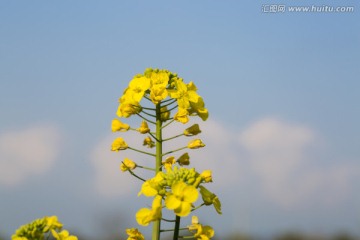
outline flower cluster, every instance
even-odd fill
[[[119,106],[116,113],[119,118],[126,118],[135,115],[141,118],[140,126],[134,128],[116,118],[112,121],[111,128],[112,132],[120,132],[133,131],[146,136],[141,143],[146,150],[136,148],[126,142],[122,136],[116,138],[111,145],[111,150],[115,152],[127,150],[132,150],[155,158],[155,168],[144,166],[126,157],[121,161],[120,168],[121,172],[127,172],[143,182],[139,194],[148,197],[152,197],[152,206],[139,209],[135,215],[137,223],[141,226],[146,226],[153,222],[153,240],[159,240],[161,231],[171,231],[167,229],[161,229],[160,223],[163,219],[163,211],[167,209],[175,215],[175,220],[165,220],[169,222],[175,222],[174,239],[180,238],[180,218],[187,217],[190,213],[203,206],[213,205],[217,213],[221,215],[221,204],[217,196],[208,190],[204,185],[212,182],[212,170],[206,170],[198,173],[194,168],[186,168],[190,163],[190,157],[188,152],[183,153],[178,157],[166,155],[187,149],[198,149],[206,146],[200,138],[192,138],[202,132],[199,125],[195,123],[172,137],[164,139],[162,133],[167,126],[174,122],[188,123],[191,116],[199,116],[204,122],[208,117],[208,111],[202,98],[197,92],[197,88],[193,82],[186,83],[178,75],[166,70],[146,69],[144,73],[136,75],[129,83],[119,100]],[[214,230],[209,226],[204,226],[194,222],[188,229],[194,233],[194,239],[210,239],[214,234]],[[181,137],[191,138],[182,147],[163,153],[163,143]],[[135,228],[127,229],[128,240],[137,239],[144,239],[143,235]],[[154,176],[146,180],[138,173],[138,169],[146,169],[154,172]],[[142,100],[148,101],[147,105],[142,103]],[[196,204],[201,198],[203,202]],[[152,152],[154,147],[156,151]]]
[[[178,121],[182,123],[188,123],[190,115],[198,115],[204,122],[208,117],[208,111],[205,107],[205,104],[201,96],[197,95],[197,88],[193,82],[187,84],[183,82],[183,79],[178,77],[177,75],[167,70],[149,69],[145,70],[144,74],[138,74],[130,81],[128,86],[123,93],[119,100],[119,106],[117,112],[118,117],[123,117],[127,118],[134,114],[140,113],[142,109],[140,102],[144,97],[152,101],[153,104],[159,104],[167,98],[174,99],[177,101],[178,108],[177,112],[174,116],[174,120]],[[166,113],[167,109],[163,107],[162,116],[163,120],[168,118]]]
[[[68,230],[62,230],[63,224],[59,222],[56,216],[46,217],[37,219],[32,222],[22,226],[18,229],[12,237],[12,240],[34,240],[32,239],[43,240],[48,239],[49,233],[57,240],[77,240],[77,237],[69,234]]]

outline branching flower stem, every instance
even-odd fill
[[[137,152],[149,155],[154,157],[157,155],[150,153],[140,150],[130,147],[127,147],[130,149]]]
[[[180,227],[180,221],[181,217],[177,216],[176,215],[175,227],[174,231],[173,240],[178,240]]]
[[[156,123],[144,117],[138,113],[137,114],[137,115],[146,121],[151,123],[155,125],[156,125]]]
[[[180,151],[187,148],[187,146],[174,150],[164,153],[162,156],[166,156],[165,155],[179,151]]]
[[[167,141],[172,139],[176,139],[175,138],[183,136],[185,134],[180,134],[169,138],[163,139],[163,141]]]
[[[172,119],[172,120],[163,126],[161,127],[164,128],[166,127],[176,120]]]
[[[143,166],[137,165],[138,168],[141,168],[152,171],[156,171],[156,169]]]
[[[133,170],[128,169],[129,173],[140,180],[144,182],[146,181],[146,180],[140,177],[132,171]]]

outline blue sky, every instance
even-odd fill
[[[224,214],[218,217],[213,210],[200,210],[214,225],[219,237],[238,230],[246,233],[267,235],[287,230],[330,233],[344,231],[360,235],[360,193],[357,183],[360,179],[360,127],[359,91],[360,59],[360,27],[359,2],[342,0],[341,5],[354,6],[355,11],[351,13],[261,13],[262,5],[278,3],[270,1],[180,1],[176,2],[160,1],[102,1],[1,1],[0,6],[0,106],[1,113],[0,134],[0,234],[10,235],[18,226],[38,217],[55,214],[68,226],[91,236],[99,233],[98,220],[109,215],[123,220],[118,232],[135,225],[134,214],[146,201],[142,197],[134,200],[140,186],[118,170],[121,157],[108,151],[111,141],[118,135],[110,133],[110,124],[115,115],[118,98],[132,76],[148,67],[165,68],[178,73],[187,82],[193,80],[204,98],[210,113],[209,121],[202,123],[204,141],[208,147],[191,154],[202,161],[193,163],[199,168],[214,168],[214,182],[212,188],[223,201]],[[289,1],[286,5],[323,6],[339,6],[339,1]]]

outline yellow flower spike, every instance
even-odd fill
[[[193,139],[195,140],[191,140],[188,144],[187,147],[190,149],[195,149],[200,148],[205,146],[205,144],[199,139]]]
[[[168,84],[169,80],[169,71],[165,70],[161,70],[159,71],[152,71],[150,75],[151,85],[153,86],[157,86],[165,88]]]
[[[130,229],[126,229],[126,233],[130,236],[126,239],[129,240],[145,240],[145,239],[142,233],[136,228],[132,228]]]
[[[163,165],[165,169],[171,169],[172,165],[176,163],[175,157],[171,156],[171,157],[166,158],[164,162],[162,162]]]
[[[212,171],[210,170],[207,170],[203,171],[200,175],[203,181],[207,182],[205,183],[212,182]]]
[[[111,146],[111,151],[115,151],[118,152],[120,150],[126,150],[128,147],[127,143],[122,139],[124,138],[118,137],[120,138],[116,138],[113,142]]]
[[[195,124],[190,127],[184,130],[184,135],[187,136],[194,136],[200,133],[201,133],[201,132],[200,128],[198,124]]]
[[[148,136],[148,137],[145,138],[143,142],[143,146],[145,146],[149,148],[151,148],[155,147],[155,142],[151,139],[152,138]]]
[[[125,158],[121,164],[120,166],[120,170],[123,172],[130,170],[132,170],[136,168],[137,167],[136,163],[135,163],[131,160],[127,158]]]
[[[174,116],[174,120],[175,120],[184,124],[188,122],[189,120],[188,114],[189,116],[189,114],[187,110],[183,108],[181,108],[179,107],[178,111]]]
[[[197,200],[198,196],[198,192],[196,188],[181,181],[174,183],[171,187],[172,191],[173,192],[168,194],[165,200],[165,205],[168,209],[173,210],[176,215],[182,217],[187,216],[191,211],[191,205]]]
[[[185,165],[189,165],[190,163],[190,157],[188,153],[185,153],[181,155],[177,160],[177,162],[180,163],[178,164],[182,166]]]
[[[141,134],[145,134],[150,132],[150,130],[146,121],[144,121],[146,120],[142,121],[140,128],[137,129],[137,132],[138,130]]]
[[[222,214],[221,209],[221,203],[217,196],[213,193],[209,191],[209,190],[202,186],[199,186],[200,190],[200,193],[205,204],[206,205],[213,205],[218,214]]]
[[[144,208],[140,209],[136,214],[136,219],[139,225],[143,226],[147,226],[150,222],[160,219],[161,219],[162,215],[162,196],[158,195],[154,198],[152,205],[152,209]]]
[[[161,112],[160,119],[163,123],[164,122],[167,121],[170,117],[170,110],[169,112],[166,106],[165,107],[161,107],[160,112]]]
[[[112,121],[111,128],[113,132],[119,131],[124,132],[128,131],[130,128],[131,127],[127,124],[123,123],[119,120],[117,119],[113,119]]]

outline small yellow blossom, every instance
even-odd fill
[[[162,172],[158,172],[155,177],[150,179],[146,181],[142,184],[141,190],[138,194],[138,196],[142,194],[143,194],[148,197],[154,196],[158,194],[162,190],[162,186],[160,186],[160,184],[164,179],[164,173]]]
[[[138,130],[141,134],[145,134],[150,132],[150,130],[146,121],[142,121],[140,128],[137,129],[137,132]]]
[[[181,108],[179,107],[178,111],[174,116],[174,120],[175,120],[184,124],[188,122],[189,120],[188,114],[189,116],[189,114],[187,110],[183,108]]]
[[[184,135],[187,136],[193,136],[198,134],[202,132],[201,131],[198,124],[195,124],[193,125],[188,128],[184,130]]]
[[[188,228],[190,232],[194,232],[194,238],[198,240],[209,240],[213,237],[215,232],[214,231],[212,227],[208,226],[204,226],[200,224],[198,218],[195,216],[193,216],[192,219],[192,223]]]
[[[139,225],[143,226],[147,226],[150,222],[160,219],[161,219],[162,213],[162,196],[158,195],[156,195],[153,201],[152,205],[152,209],[144,208],[140,209],[136,214],[136,219]]]
[[[137,102],[140,102],[145,92],[150,86],[150,79],[147,78],[143,76],[136,76],[130,81],[129,85],[129,89],[132,93],[132,99]]]
[[[209,191],[209,190],[202,186],[199,186],[200,190],[200,193],[205,204],[206,205],[213,205],[218,214],[222,214],[221,209],[221,203],[217,196],[213,193]]]
[[[165,205],[168,209],[173,210],[176,215],[182,217],[186,216],[191,212],[191,208],[192,204],[193,203],[197,200],[198,196],[198,192],[196,188],[181,181],[174,183],[171,187],[172,193],[168,194],[165,200]]]
[[[126,239],[129,240],[145,240],[144,236],[143,235],[139,230],[135,228],[130,228],[132,229],[126,229],[126,233],[130,236]]]
[[[46,221],[46,225],[43,231],[46,232],[50,229],[61,229],[63,225],[63,224],[59,222],[57,216],[52,216],[48,217],[45,217]]]
[[[112,121],[111,128],[113,132],[118,131],[125,132],[129,130],[130,126],[127,124],[123,123],[119,120],[117,119],[113,119]]]
[[[148,136],[148,137],[145,138],[143,142],[143,146],[147,146],[149,148],[153,148],[155,146],[155,142],[151,139],[152,138]]]
[[[195,149],[200,148],[205,146],[205,144],[199,139],[193,139],[195,140],[191,140],[188,144],[187,147],[191,149]]]
[[[207,182],[205,183],[212,182],[212,171],[210,170],[207,170],[203,171],[200,175],[203,181]]]
[[[128,147],[127,143],[122,139],[124,138],[118,137],[120,138],[116,138],[113,142],[111,146],[111,151],[116,151],[116,152],[120,150],[124,150],[128,148]]]
[[[131,160],[127,158],[125,158],[120,166],[120,170],[123,172],[128,171],[126,170],[131,170],[135,169],[137,165]]]
[[[77,240],[79,239],[75,236],[69,235],[69,232],[67,230],[63,230],[59,233],[52,229],[51,228],[51,232],[53,236],[56,240]]]
[[[205,104],[202,98],[203,97],[199,97],[197,102],[191,102],[190,105],[191,105],[190,114],[191,116],[194,113],[200,117],[203,121],[206,121],[208,117],[209,116],[208,111],[205,107]]]
[[[162,101],[163,100],[168,96],[168,93],[165,87],[156,85],[155,85],[151,88],[150,97],[150,98],[155,105]]]
[[[165,169],[171,169],[172,165],[176,163],[175,157],[171,156],[171,157],[166,158],[164,162],[162,162],[163,165]]]
[[[177,161],[181,166],[185,165],[189,165],[190,163],[190,157],[188,153],[184,153],[184,154],[180,156],[177,160]]]

